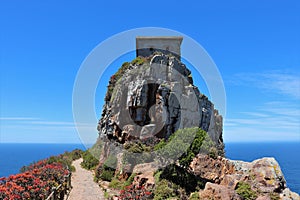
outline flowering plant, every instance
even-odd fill
[[[27,167],[27,171],[19,174],[8,176],[10,177],[4,177],[0,178],[0,199],[6,200],[17,199],[34,199],[38,200],[41,199],[45,199],[51,192],[51,188],[56,187],[60,184],[64,184],[64,177],[69,174],[69,170],[61,163],[56,162],[49,164],[47,160],[42,160],[38,162]]]
[[[131,184],[131,185],[125,187],[125,189],[120,191],[120,195],[118,197],[119,200],[141,200],[152,199],[153,197],[153,193],[149,190],[143,186],[135,186]]]

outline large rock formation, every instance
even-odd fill
[[[299,196],[288,189],[279,165],[274,158],[264,158],[251,162],[235,161],[224,158],[224,147],[222,135],[222,118],[214,107],[213,103],[194,86],[190,70],[175,56],[157,53],[147,58],[139,57],[130,63],[124,63],[117,73],[111,77],[106,95],[101,118],[98,125],[99,137],[103,144],[97,173],[99,174],[111,156],[116,157],[117,162],[114,176],[124,180],[132,173],[136,175],[132,184],[136,188],[144,187],[154,189],[157,181],[154,177],[155,173],[159,171],[165,173],[161,167],[171,167],[179,174],[185,174],[180,178],[188,177],[193,179],[193,184],[201,183],[192,192],[196,192],[200,199],[282,199],[299,200]],[[167,166],[163,166],[160,160],[147,158],[154,155],[146,151],[149,146],[153,150],[154,145],[163,139],[168,139],[176,130],[190,127],[199,127],[207,132],[217,151],[218,157],[204,154],[200,150],[198,155],[194,154],[193,159],[189,166],[183,166],[177,161]],[[133,163],[124,161],[127,147],[131,148],[131,153],[137,153],[142,155],[133,154]],[[190,179],[187,179],[186,185],[190,185]],[[165,177],[174,173],[166,172]],[[139,162],[135,160],[141,160],[146,162]],[[181,194],[186,197],[186,194]]]
[[[111,78],[106,96],[106,100],[98,127],[100,137],[121,143],[133,140],[148,141],[157,138],[167,138],[178,129],[190,127],[199,127],[206,131],[217,146],[220,156],[224,151],[222,133],[222,117],[214,107],[213,103],[204,95],[200,93],[199,89],[193,85],[193,81],[191,73],[181,61],[173,55],[167,55],[160,53],[147,58],[143,58],[139,57],[131,63],[124,63],[121,69]]]
[[[206,155],[202,154],[198,154],[191,163],[189,169],[186,169],[189,173],[205,182],[205,187],[199,191],[199,199],[238,200],[246,199],[267,200],[279,199],[284,200],[300,200],[299,194],[290,191],[287,187],[283,174],[277,161],[273,158],[264,158],[248,162],[234,160],[230,160],[219,156],[216,160]],[[154,163],[147,163],[136,165],[133,171],[136,175],[133,185],[136,186],[144,185],[145,187],[154,188],[155,184],[153,175],[158,169]]]
[[[287,199],[298,200],[300,199],[299,195],[289,190],[286,186],[286,181],[278,163],[274,158],[264,158],[256,160],[252,162],[246,162],[227,159],[219,156],[218,159],[213,159],[206,155],[199,154],[194,159],[190,165],[191,169],[195,175],[207,180],[204,190],[200,191],[200,196],[203,199],[208,199],[212,198],[217,199],[240,199],[237,195],[239,184],[242,183],[249,186],[248,191],[250,195],[251,191],[255,199]]]

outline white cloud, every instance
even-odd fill
[[[300,141],[300,109],[299,105],[288,102],[281,102],[278,101],[274,102],[270,102],[266,103],[262,106],[258,107],[255,112],[245,112],[239,113],[239,117],[229,118],[225,119],[224,128],[224,138],[230,141],[244,140],[253,141],[259,140],[272,141],[278,141],[282,140],[289,141]]]
[[[258,112],[241,112],[239,113],[244,114],[255,117],[268,117],[269,115]]]
[[[277,142],[292,141],[296,142],[296,141],[300,142],[300,136],[299,132],[279,131],[269,130],[265,130],[255,127],[244,127],[238,126],[240,127],[228,128],[230,127],[225,127],[224,133],[225,132],[224,136],[225,144],[228,142]]]
[[[237,74],[232,77],[235,78],[229,82],[236,84],[234,85],[241,85],[254,86],[261,89],[266,90],[264,91],[275,92],[281,94],[287,95],[294,98],[299,99],[300,99],[300,75],[296,73],[292,73],[285,71],[281,70],[278,70],[274,71],[270,71],[259,73],[243,73]]]

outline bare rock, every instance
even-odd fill
[[[258,200],[270,200],[272,199],[268,196],[259,196],[255,199]]]
[[[154,124],[148,124],[150,125],[146,125],[142,127],[141,133],[139,138],[142,140],[148,139],[154,137],[155,132],[156,128],[156,125]]]
[[[202,178],[212,183],[219,184],[229,189],[235,190],[239,182],[244,182],[248,183],[253,191],[257,191],[260,199],[269,199],[271,194],[280,194],[281,198],[290,199],[296,199],[300,197],[295,193],[292,192],[286,188],[286,182],[284,178],[283,174],[277,161],[273,158],[264,158],[256,160],[252,162],[236,161],[220,157],[217,159],[211,159],[208,155],[204,155],[198,154],[193,160],[190,165],[191,170],[193,174]]]
[[[255,180],[253,184],[255,187],[259,188],[259,190],[265,193],[275,192],[279,192],[283,191],[284,188],[286,188],[286,182],[284,178],[283,174],[277,161],[273,158],[263,158],[254,161],[251,163],[251,167],[250,176],[252,176]]]
[[[167,138],[180,128],[188,128],[197,126],[208,132],[209,135],[216,145],[221,155],[224,153],[224,148],[222,134],[222,117],[214,107],[213,103],[204,95],[200,93],[198,88],[191,83],[193,83],[190,70],[179,60],[175,56],[162,54],[158,55],[153,55],[148,61],[145,57],[143,64],[126,64],[127,68],[111,77],[108,87],[105,104],[103,107],[101,118],[98,125],[98,129],[100,137],[106,137],[110,140],[122,143],[129,141],[138,139],[143,140],[150,137]]]
[[[218,159],[215,159],[211,158],[207,155],[202,154],[198,154],[193,160],[190,165],[190,167],[195,175],[214,183],[220,183],[222,180],[224,186],[228,181],[228,187],[230,184],[232,188],[236,183],[230,183],[233,182],[229,180],[229,177],[226,178],[226,180],[223,180],[226,175],[234,174],[235,170],[234,167],[229,160],[221,157],[218,157]],[[236,177],[232,177],[233,180],[236,180]]]
[[[204,190],[199,192],[200,199],[207,200],[213,199],[216,200],[241,200],[241,197],[236,193],[234,189],[231,189],[223,185],[220,185],[208,182],[209,183],[206,183]]]
[[[133,185],[136,186],[144,186],[147,188],[153,188],[155,184],[154,173],[158,170],[157,165],[156,163],[146,163],[142,164],[139,164],[134,167],[133,171],[136,175],[134,179]]]
[[[291,190],[287,188],[285,189],[284,189],[280,195],[281,200],[300,200],[300,198],[299,194],[298,194],[294,192],[290,191]]]

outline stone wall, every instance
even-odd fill
[[[180,48],[183,38],[181,37],[177,37],[173,36],[175,37],[137,37],[136,40],[136,52],[137,56],[147,57],[153,54],[154,52],[159,51],[165,54],[171,53],[177,57],[180,61],[181,50],[181,46]]]

